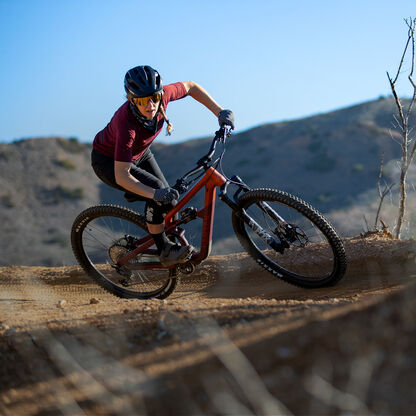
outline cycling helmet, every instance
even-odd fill
[[[160,74],[154,69],[149,66],[138,66],[129,70],[126,74],[124,80],[124,85],[126,93],[131,93],[135,97],[144,97],[152,95],[156,93],[161,93],[163,90],[162,80]]]

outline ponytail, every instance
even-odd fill
[[[173,126],[168,119],[165,112],[162,101],[160,104],[159,110],[167,124],[166,135],[168,135],[170,136],[173,130]]]

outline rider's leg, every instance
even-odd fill
[[[166,235],[163,222],[165,211],[159,204],[149,199],[146,203],[146,218],[148,229],[156,245],[161,263],[165,265],[170,265],[186,261],[189,257],[193,250],[193,246],[180,246],[170,241]]]
[[[149,232],[152,236],[158,249],[159,254],[165,253],[163,257],[168,257],[167,261],[173,261],[172,265],[182,259],[184,253],[182,251],[178,253],[176,249],[171,250],[173,244],[167,237],[164,231],[164,218],[165,212],[169,211],[174,205],[165,205],[163,208],[154,201],[137,195],[137,200],[146,201],[146,215],[147,221],[147,225]],[[148,150],[141,159],[131,164],[130,173],[138,180],[146,185],[155,189],[169,186],[152,153]],[[114,188],[126,191],[116,183],[114,173],[114,160],[110,157],[104,156],[94,151],[92,153],[92,165],[95,172],[100,179],[105,183]]]
[[[151,200],[146,200],[146,205],[145,212],[148,229],[154,240],[159,253],[161,262],[167,265],[172,264],[186,260],[193,249],[192,245],[182,247],[172,243],[166,235],[164,229],[164,221],[165,213],[169,211],[176,205],[176,200],[174,203],[162,206]],[[148,149],[141,159],[133,164],[130,173],[143,183],[156,189],[168,187],[169,185],[150,149]]]
[[[152,175],[148,178],[145,178],[146,181],[150,179],[149,186],[154,186],[154,188],[164,188],[169,187],[169,184],[165,177],[156,160],[149,147],[144,155],[140,159],[134,163],[132,167],[133,171],[137,168],[140,176],[143,176],[143,172]],[[173,204],[169,204],[164,206],[166,212],[169,212],[176,204],[176,200]],[[146,184],[146,182],[142,182]]]

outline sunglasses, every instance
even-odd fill
[[[154,104],[160,103],[159,102],[161,99],[162,94],[160,93],[156,93],[152,95],[145,97],[139,97],[135,98],[136,104],[141,106],[145,106],[149,103],[150,99]]]

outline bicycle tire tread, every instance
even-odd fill
[[[345,274],[347,266],[345,249],[341,240],[328,220],[312,206],[298,197],[287,192],[269,188],[257,188],[246,192],[240,196],[239,201],[243,207],[252,200],[262,200],[269,201],[275,198],[280,202],[290,207],[295,209],[314,223],[326,235],[336,257],[337,267],[334,273],[327,279],[322,282],[313,282],[302,280],[298,280],[278,269],[257,249],[251,244],[250,239],[244,229],[244,222],[233,213],[232,221],[234,230],[237,238],[242,246],[256,262],[266,270],[286,282],[293,285],[305,288],[322,287],[335,285]]]
[[[122,206],[109,204],[101,204],[86,209],[79,214],[74,221],[71,231],[71,242],[73,254],[80,265],[90,278],[106,291],[120,298],[130,298],[145,299],[154,298],[163,299],[169,296],[176,287],[177,281],[177,277],[170,277],[165,288],[158,294],[149,296],[145,295],[137,296],[137,292],[122,288],[109,282],[100,275],[87,258],[82,247],[82,232],[88,222],[93,219],[103,216],[118,215],[127,220],[131,221],[143,229],[147,229],[145,218],[141,214]]]

